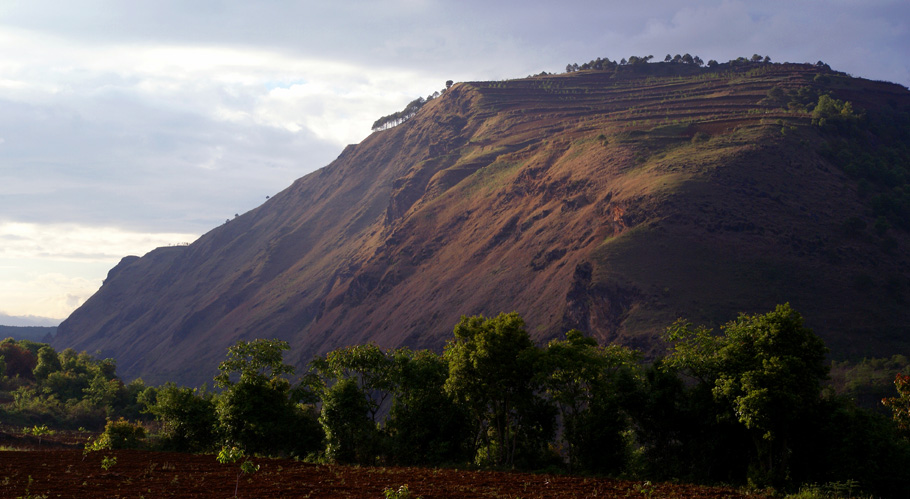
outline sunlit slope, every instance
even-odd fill
[[[260,207],[217,228],[187,247],[164,248],[115,267],[99,292],[60,326],[55,345],[113,355],[126,376],[199,383],[209,380],[228,345],[241,338],[276,337],[291,341],[294,361],[303,364],[315,354],[356,342],[441,349],[460,315],[520,311],[539,342],[562,335],[568,328],[582,329],[604,341],[620,341],[657,354],[664,347],[657,337],[679,315],[707,323],[721,323],[741,312],[760,312],[788,300],[840,355],[887,353],[908,345],[903,290],[910,282],[906,257],[907,233],[897,227],[878,234],[868,196],[829,154],[842,131],[814,125],[809,111],[769,97],[775,87],[789,96],[802,88],[852,101],[857,110],[910,110],[908,92],[900,86],[850,78],[814,66],[762,64],[712,70],[668,64],[650,64],[607,72],[581,72],[508,81],[460,83],[424,106],[413,119],[348,148],[332,164],[299,180]],[[870,229],[845,234],[845,220],[857,220]]]

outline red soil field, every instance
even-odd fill
[[[262,458],[253,460],[261,466],[258,472],[240,477],[238,498],[384,498],[384,489],[407,485],[412,497],[428,499],[445,498],[615,498],[621,497],[692,498],[709,498],[744,497],[744,493],[733,489],[676,484],[663,484],[541,474],[471,471],[444,469],[345,466],[308,464],[291,460]],[[81,449],[59,449],[0,451],[0,497],[93,498],[148,498],[171,497],[200,498],[233,498],[240,464],[220,465],[214,455],[194,455],[130,450],[93,452],[84,458]],[[116,457],[116,463],[107,470],[101,467],[102,459],[109,456]]]

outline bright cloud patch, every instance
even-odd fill
[[[182,233],[137,233],[114,228],[88,227],[70,224],[48,224],[44,225],[6,222],[0,224],[0,260],[25,260],[37,258],[55,261],[109,262],[127,255],[141,255],[157,247],[180,244],[186,244],[196,239],[199,235]]]
[[[380,115],[392,112],[409,100],[442,87],[443,81],[413,72],[381,70],[342,62],[289,56],[260,49],[210,46],[149,45],[103,46],[76,43],[28,31],[0,29],[0,42],[7,46],[25,47],[28,57],[18,53],[0,57],[0,68],[5,74],[0,83],[0,96],[32,104],[48,104],[58,102],[80,103],[86,119],[117,119],[117,101],[140,102],[160,110],[177,110],[203,117],[280,128],[294,132],[305,132],[339,145],[361,141],[369,132],[369,125]]]
[[[192,242],[198,235],[175,233],[139,233],[110,228],[87,227],[68,224],[43,225],[5,222],[0,224],[0,313],[12,316],[37,316],[63,319],[95,292],[106,274],[123,256],[144,254],[156,247]]]

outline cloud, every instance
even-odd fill
[[[415,96],[433,91],[430,80],[414,74],[369,73],[350,65],[312,60],[293,60],[278,55],[247,50],[152,47],[132,50],[128,58],[119,47],[99,52],[71,47],[62,53],[77,60],[92,57],[108,62],[95,64],[87,77],[84,68],[70,68],[53,53],[53,39],[38,39],[34,44],[45,47],[30,64],[12,72],[11,78],[31,78],[30,90],[0,90],[0,103],[6,111],[0,116],[0,134],[7,140],[0,149],[4,167],[0,172],[0,213],[22,213],[24,221],[39,222],[55,216],[57,221],[110,224],[156,230],[206,230],[233,213],[247,211],[297,178],[330,162],[346,144],[358,142],[367,135],[373,119],[396,110]],[[408,81],[392,91],[389,82]],[[23,44],[24,38],[6,34]]]
[[[140,255],[160,246],[190,243],[197,238],[198,234],[178,233],[152,233],[130,232],[114,228],[83,226],[71,224],[34,224],[0,221],[0,238],[6,242],[0,247],[0,262],[14,260],[26,260],[40,254],[41,258],[59,261],[68,260],[91,262],[117,260],[126,255]]]
[[[58,319],[42,317],[32,315],[20,316],[14,316],[0,312],[0,325],[10,326],[29,327],[39,326],[46,327],[56,327],[62,321]]]
[[[59,319],[64,318],[96,291],[108,271],[125,255],[142,255],[159,246],[188,243],[196,239],[197,234],[128,232],[113,228],[82,226],[71,224],[29,224],[14,222],[0,222],[0,239],[5,243],[0,246],[0,302],[4,313],[17,316],[31,315]]]
[[[51,319],[62,320],[92,295],[100,287],[100,282],[90,279],[68,276],[57,273],[43,273],[34,275],[30,280],[0,280],[0,297],[3,301],[4,311],[10,311],[19,317],[40,317]]]

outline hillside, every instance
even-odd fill
[[[0,339],[7,338],[12,338],[17,340],[46,341],[54,335],[56,331],[56,327],[33,326],[10,326],[0,325]]]
[[[96,294],[59,326],[53,345],[112,355],[125,378],[140,376],[152,383],[170,380],[196,384],[210,381],[228,346],[239,339],[278,337],[292,343],[291,361],[302,365],[316,354],[354,343],[441,349],[461,315],[519,311],[540,343],[578,327],[605,342],[616,341],[660,354],[662,329],[680,315],[700,323],[719,324],[742,312],[761,312],[788,300],[839,357],[891,354],[907,348],[910,335],[905,293],[910,277],[908,230],[899,224],[902,204],[883,212],[880,194],[905,186],[910,92],[898,85],[852,78],[814,65],[748,64],[711,69],[660,63],[496,82],[461,82],[427,104],[411,119],[346,148],[332,164],[302,178],[263,205],[207,233],[190,246],[160,248],[144,256],[123,258]],[[860,118],[820,125],[799,101],[827,93],[852,104]],[[879,181],[857,173],[851,158],[862,153],[900,179]],[[886,115],[896,124],[876,127]]]

